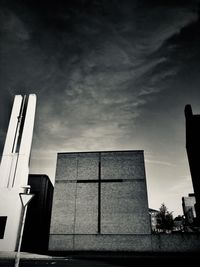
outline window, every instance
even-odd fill
[[[7,216],[0,216],[0,239],[3,239],[4,237],[5,230],[7,218]]]

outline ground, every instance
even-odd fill
[[[19,266],[22,267],[24,266],[31,267],[37,266],[38,267],[50,266],[61,267],[67,266],[68,267],[129,267],[133,266],[135,267],[148,264],[155,266],[162,266],[160,265],[169,266],[178,265],[184,266],[188,266],[193,263],[199,259],[198,253],[183,253],[153,254],[149,253],[137,254],[130,253],[121,255],[117,254],[113,255],[106,254],[108,255],[91,255],[87,254],[81,255],[71,255],[59,257],[55,256],[38,255],[34,254],[22,253],[20,258],[20,262]],[[3,255],[0,251],[0,266],[5,267],[14,267],[15,254],[9,255]]]

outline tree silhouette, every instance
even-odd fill
[[[169,212],[167,208],[164,203],[162,203],[160,208],[159,211],[156,216],[157,222],[156,228],[161,231],[166,232],[167,232],[173,229],[173,225],[174,225],[172,212]]]

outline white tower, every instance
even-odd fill
[[[29,163],[34,123],[36,104],[36,95],[30,94],[27,101],[26,96],[16,95],[14,101],[8,129],[5,143],[0,166],[0,227],[1,225],[0,234],[0,251],[15,251],[17,246],[20,223],[21,219],[22,207],[19,194],[25,192],[24,186],[26,188],[28,181],[29,167]]]

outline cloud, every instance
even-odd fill
[[[175,184],[170,188],[170,192],[172,193],[179,194],[184,192],[187,196],[189,192],[190,193],[193,192],[192,184],[191,180],[191,176],[187,175],[188,176],[182,177],[179,178],[179,182]],[[190,192],[189,190],[190,188]]]
[[[1,9],[1,27],[2,41],[0,45],[2,53],[1,75],[0,79],[4,88],[0,95],[5,108],[7,99],[17,93],[36,93],[38,97],[37,110],[33,146],[33,153],[43,156],[42,151],[53,153],[63,150],[93,149],[110,147],[114,148],[120,146],[120,142],[130,143],[133,128],[140,116],[142,109],[161,92],[166,89],[164,83],[174,77],[177,73],[177,66],[171,64],[169,50],[164,53],[162,48],[170,37],[180,33],[181,29],[196,19],[196,15],[191,9],[167,6],[163,7],[159,5],[153,7],[139,6],[137,1],[129,1],[125,4],[120,1],[114,1],[111,5],[103,1],[97,7],[85,5],[76,7],[71,3],[60,8],[58,4],[50,5],[38,11],[33,4],[29,6],[25,1],[17,8],[11,4]],[[174,44],[172,51],[177,48]]]
[[[25,25],[18,16],[6,8],[2,9],[1,8],[0,16],[1,28],[1,32],[4,38],[4,42],[5,40],[11,44],[12,46],[12,42],[23,42],[29,40],[30,36],[28,31],[27,30]]]
[[[171,166],[172,167],[176,165],[169,162],[162,161],[158,160],[152,160],[146,159],[145,162],[149,164],[154,164],[158,165],[156,164],[161,165]]]

